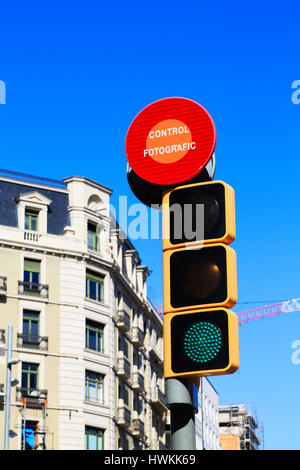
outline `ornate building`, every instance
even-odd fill
[[[3,382],[0,387],[0,438],[3,443],[7,333],[9,324],[13,329],[13,357],[21,359],[19,363],[12,366],[12,373],[19,383],[11,389],[10,426],[12,433],[9,442],[10,449],[36,448],[41,449],[164,449],[167,408],[165,404],[162,362],[162,320],[147,298],[147,267],[142,265],[138,254],[129,240],[123,238],[121,230],[110,214],[109,205],[111,190],[84,177],[70,177],[61,182],[22,176],[6,172],[0,175],[0,369]]]

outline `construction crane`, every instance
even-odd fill
[[[300,298],[297,299],[293,299],[281,302],[276,304],[270,305],[265,306],[241,312],[236,312],[239,320],[239,325],[250,321],[262,319],[282,314],[286,314],[300,310]]]
[[[235,312],[238,317],[240,325],[247,322],[271,317],[282,314],[286,314],[300,310],[300,298],[296,299],[293,299],[274,304],[256,308],[240,312]],[[161,318],[163,318],[162,305],[159,305],[156,310]]]

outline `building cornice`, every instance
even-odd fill
[[[85,183],[89,185],[110,195],[112,194],[113,190],[90,179],[85,177],[72,176],[70,177],[64,178],[63,181],[66,185],[73,182],[78,182]]]
[[[113,262],[90,253],[79,251],[49,247],[37,244],[26,244],[16,241],[9,241],[0,239],[0,248],[17,249],[23,251],[30,251],[36,253],[44,254],[52,256],[65,257],[76,259],[78,261],[84,261],[82,262],[90,261],[99,266],[105,267],[111,270]]]

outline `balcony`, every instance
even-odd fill
[[[130,330],[130,317],[128,313],[124,310],[118,310],[116,319],[117,327],[121,329],[122,331],[127,332]]]
[[[149,352],[152,357],[155,361],[161,361],[162,359],[162,357],[159,351],[158,345],[156,341],[155,341],[151,338],[149,346]]]
[[[26,295],[35,296],[43,298],[48,298],[48,296],[49,286],[45,284],[41,284],[22,281],[18,281],[18,294],[21,295]]]
[[[44,402],[47,398],[47,390],[35,389],[21,388],[17,387],[19,388],[16,388],[16,401],[21,401],[22,397],[24,400],[26,397],[26,406],[30,407],[31,408],[40,408],[43,406]]]
[[[120,426],[124,428],[129,428],[131,424],[131,413],[129,409],[124,406],[119,406],[118,409],[118,417],[117,421]]]
[[[168,410],[166,403],[166,400],[164,395],[161,391],[158,386],[154,386],[156,387],[152,387],[151,392],[151,396],[150,400],[152,405],[160,412],[164,412]]]
[[[5,331],[6,333],[5,329],[0,329],[0,357],[3,356],[5,356]]]
[[[0,295],[6,295],[7,289],[7,277],[3,276],[0,276]]]
[[[48,350],[48,337],[42,336],[33,335],[21,333],[18,333],[17,338],[17,347],[30,348],[44,350]]]
[[[4,329],[0,329],[0,347],[1,345],[4,346],[5,344],[5,336],[6,330]]]
[[[133,327],[132,328],[132,343],[137,347],[142,347],[144,342],[144,333],[139,327],[135,326]]]
[[[2,404],[3,403],[5,399],[4,385],[2,382],[0,385],[0,404]]]
[[[135,391],[140,392],[142,392],[144,389],[144,377],[141,373],[137,372],[133,372],[132,377],[132,387]]]
[[[25,230],[24,233],[24,240],[28,241],[37,242],[39,241],[40,235],[39,233],[35,231]]]
[[[143,437],[144,435],[144,422],[140,419],[134,419],[132,423],[132,432],[134,436],[139,437]]]
[[[126,357],[124,356],[122,352],[119,353],[118,362],[117,374],[120,378],[125,379],[130,379],[131,371],[131,367],[130,363]]]

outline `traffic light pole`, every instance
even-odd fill
[[[194,390],[195,385],[191,380],[183,379],[170,378],[166,380],[166,398],[167,404],[170,410],[171,426],[171,450],[196,450],[195,429],[195,407],[196,409]]]

